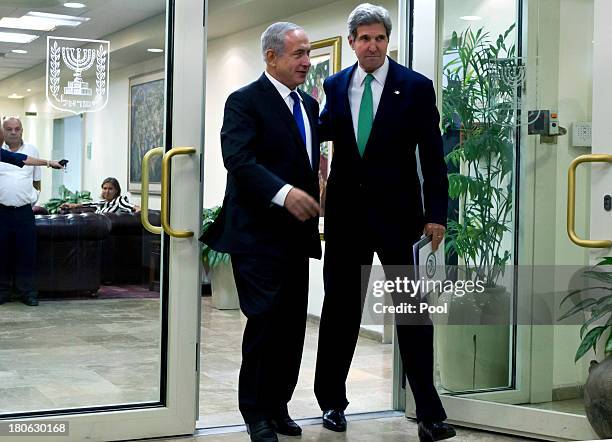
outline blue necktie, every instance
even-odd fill
[[[305,146],[306,146],[306,137],[305,126],[304,122],[301,108],[300,99],[295,91],[290,93],[290,96],[293,100],[293,116],[297,125],[299,131]]]

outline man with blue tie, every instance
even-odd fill
[[[346,430],[344,411],[347,407],[346,380],[358,337],[369,272],[362,272],[362,267],[371,265],[375,251],[382,262],[387,278],[392,280],[397,267],[410,270],[412,263],[412,247],[422,234],[432,235],[434,250],[444,237],[447,209],[448,185],[433,86],[429,79],[398,64],[386,56],[392,26],[388,10],[366,3],[355,7],[348,19],[349,42],[359,62],[325,80],[326,105],[320,117],[320,139],[334,141],[334,152],[325,203],[325,247],[324,276],[325,296],[321,318],[315,380],[315,393],[323,413],[323,423],[326,429],[341,432]],[[444,440],[455,435],[454,429],[444,422],[446,415],[433,382],[433,326],[429,317],[416,315],[410,324],[397,324],[397,337],[404,369],[415,399],[420,441]],[[417,145],[423,181],[422,189],[417,170]]]
[[[319,166],[319,144],[316,129],[319,110],[316,100],[296,88],[305,81],[310,65],[310,43],[305,31],[294,23],[274,23],[263,32],[261,41],[266,70],[258,80],[232,93],[226,101],[221,138],[223,160],[228,173],[225,196],[219,217],[201,239],[216,250],[230,253],[241,309],[248,319],[243,337],[241,367],[239,381],[239,406],[252,441],[277,442],[277,433],[295,436],[301,434],[301,428],[289,417],[287,406],[297,382],[306,328],[309,262],[309,257],[320,258],[321,250],[318,228],[319,198],[318,172]]]

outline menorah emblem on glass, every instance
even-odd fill
[[[66,66],[70,69],[74,71],[74,81],[69,81],[67,86],[64,89],[64,94],[68,94],[80,96],[91,96],[93,93],[92,89],[88,87],[88,83],[82,81],[82,72],[90,69],[96,60],[96,51],[93,49],[87,49],[67,47],[61,47],[62,58]]]

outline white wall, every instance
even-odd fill
[[[562,0],[560,4],[559,19],[555,33],[558,37],[558,106],[560,125],[570,130],[574,121],[592,121],[593,77],[593,0]],[[571,135],[558,137],[558,144],[551,146],[556,156],[556,218],[555,259],[556,265],[561,267],[561,274],[568,274],[563,266],[588,264],[588,251],[572,243],[567,236],[565,223],[567,203],[567,172],[570,162],[579,155],[590,153],[589,148],[575,148],[571,146]],[[585,381],[588,374],[588,357],[574,364],[574,354],[580,343],[578,326],[564,326],[554,326],[553,363],[553,388],[581,384]],[[591,218],[590,199],[591,189],[589,167],[580,167],[577,178],[576,219],[576,231],[587,239],[590,235],[589,220]],[[558,288],[568,288],[567,281],[558,279]]]
[[[220,141],[220,131],[222,124],[224,103],[231,92],[257,79],[264,69],[260,46],[260,35],[272,22],[208,42],[205,147],[204,206],[209,207],[221,204],[225,190],[226,174],[222,161]],[[276,21],[290,21],[304,27],[312,41],[339,36],[343,37],[341,62],[344,69],[357,61],[346,39],[347,33],[346,20],[351,10],[363,1],[343,0],[332,4],[290,17],[280,18]],[[322,261],[311,260],[310,277],[309,313],[319,317],[323,299],[322,272]],[[386,0],[376,3],[386,7],[390,12],[394,28],[388,50],[397,49],[397,30],[398,2]],[[367,326],[367,328],[382,333],[383,326]]]

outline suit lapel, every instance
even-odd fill
[[[340,103],[341,115],[345,116],[344,124],[345,124],[352,135],[350,136],[356,150],[357,148],[357,144],[355,136],[355,129],[353,123],[352,114],[350,105],[349,94],[350,85],[353,74],[357,66],[355,63],[351,69],[347,69],[342,78],[340,78],[339,89],[341,92],[339,97]]]
[[[304,106],[310,126],[311,139],[312,153],[312,164],[311,166],[314,171],[318,170],[319,164],[319,160],[320,150],[316,128],[318,123],[318,115],[315,115],[307,98],[306,97],[306,93],[298,89],[298,93],[299,93],[303,100]]]
[[[310,162],[303,140],[292,113],[274,85],[270,81],[264,73],[260,77],[259,81],[269,101],[266,101],[271,104],[270,109],[273,110],[277,117],[286,125],[293,140],[292,146],[299,151],[299,153],[308,165]],[[311,132],[313,127],[312,122],[309,115],[309,120],[311,124]]]

